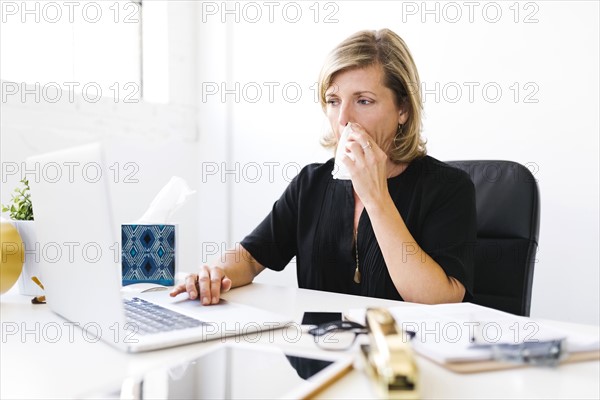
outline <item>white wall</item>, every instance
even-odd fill
[[[201,140],[209,147],[201,149],[201,160],[223,157],[230,170],[239,162],[238,174],[205,176],[219,214],[227,214],[227,229],[217,228],[217,240],[232,243],[240,240],[264,217],[287,184],[284,167],[291,173],[296,165],[325,160],[330,156],[318,146],[318,137],[324,126],[322,113],[311,89],[326,53],[349,34],[361,29],[391,28],[403,37],[411,49],[426,89],[424,130],[430,155],[442,160],[477,159],[510,159],[529,166],[538,180],[542,202],[540,241],[533,288],[532,316],[593,323],[599,323],[598,192],[598,71],[599,26],[597,2],[540,1],[536,2],[477,2],[471,6],[456,2],[392,2],[340,1],[320,5],[320,13],[316,24],[314,2],[296,2],[283,14],[284,2],[270,14],[266,5],[248,6],[230,4],[228,15],[219,3],[198,5],[197,20],[201,21],[200,56],[204,63],[197,85],[200,114],[221,110],[217,120],[202,121],[210,129],[200,129]],[[293,264],[282,273],[264,272],[258,280],[296,285]],[[303,89],[297,102],[290,101],[295,92],[290,88],[287,100],[281,88],[287,84]],[[299,21],[292,24],[297,8],[303,13]],[[269,180],[267,163],[273,167],[273,181]],[[268,85],[275,88],[273,99],[269,99]],[[221,99],[223,82],[230,91]],[[256,86],[262,87],[262,97],[257,100]],[[324,23],[327,14],[339,22]],[[261,166],[262,177],[257,180],[257,165]]]

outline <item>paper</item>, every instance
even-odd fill
[[[346,167],[342,161],[344,157],[353,158],[350,154],[346,153],[346,145],[347,139],[350,133],[353,132],[349,122],[343,130],[338,143],[335,156],[335,163],[333,171],[332,170],[333,179],[347,180],[352,179]]]
[[[170,180],[159,192],[155,197],[147,210],[143,215],[136,223],[141,224],[164,224],[170,221],[172,216],[187,200],[189,196],[196,192],[191,190],[184,179],[174,175]]]
[[[469,303],[456,303],[454,304],[424,305],[408,304],[404,306],[390,308],[390,312],[402,329],[415,332],[415,338],[411,341],[415,351],[440,363],[479,361],[492,359],[492,349],[477,347],[482,344],[518,344],[528,342],[566,339],[567,352],[600,350],[600,342],[597,336],[579,333],[573,333],[566,330],[548,326],[542,322]],[[357,322],[364,323],[365,309],[354,309],[347,312],[346,317]]]

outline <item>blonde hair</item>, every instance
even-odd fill
[[[405,43],[399,36],[389,29],[383,29],[378,31],[361,31],[352,35],[339,44],[328,56],[320,73],[319,82],[319,95],[321,106],[325,112],[326,106],[325,93],[335,79],[336,74],[347,70],[364,68],[375,65],[381,65],[384,75],[384,86],[392,90],[394,94],[396,105],[408,113],[408,119],[401,129],[397,133],[390,151],[389,158],[395,162],[408,162],[426,155],[426,143],[421,137],[421,128],[422,106],[419,77],[415,63]],[[337,146],[337,139],[332,132],[328,132],[321,138],[321,144],[328,149]]]

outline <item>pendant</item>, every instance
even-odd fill
[[[354,275],[354,282],[358,284],[361,282],[361,275],[359,270],[358,267],[356,267]]]

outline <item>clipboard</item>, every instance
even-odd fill
[[[499,341],[500,346],[517,347],[527,347],[545,343],[561,342],[562,346],[560,353],[552,362],[554,366],[578,362],[600,360],[600,343],[597,335],[580,332],[576,330],[562,329],[542,322],[469,303],[426,305],[410,304],[389,308],[391,314],[403,330],[412,331],[418,336],[412,342],[415,353],[455,373],[474,373],[526,367],[536,365],[524,362],[505,361],[508,357],[498,357],[498,351],[491,341],[482,341],[482,345],[473,345],[480,332],[468,331],[469,324],[485,321],[500,328],[511,337],[518,332],[512,328],[518,327],[521,341]],[[446,327],[458,327],[463,328],[461,340],[456,342],[442,340],[429,342],[424,336],[435,334],[431,329],[434,323],[438,324],[437,334]],[[365,309],[353,309],[344,313],[345,318],[358,322],[363,322],[365,313]],[[534,324],[536,335],[527,335],[528,329]],[[543,360],[545,353],[538,353]]]
[[[429,357],[425,354],[419,353],[419,355],[455,373],[466,374],[486,372],[532,367],[532,365],[523,363],[503,362],[504,361],[491,360],[464,362],[450,362],[442,363],[434,359]],[[589,351],[585,352],[569,353],[564,359],[560,360],[558,365],[589,361],[600,360],[600,351]]]

